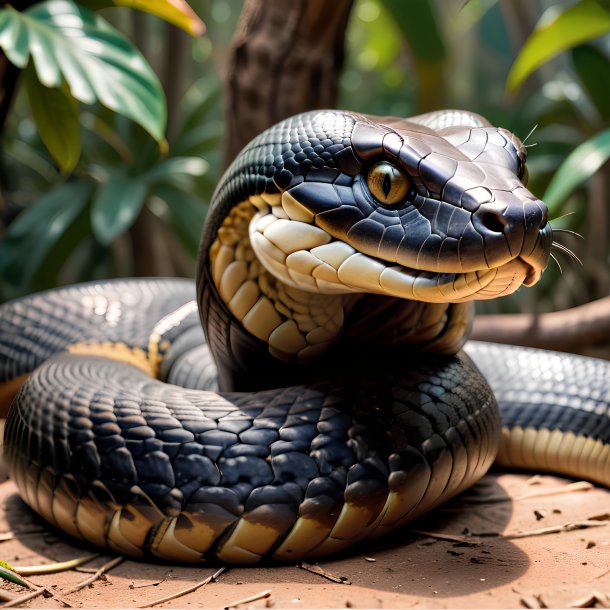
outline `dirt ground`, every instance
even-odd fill
[[[470,491],[428,516],[382,540],[361,545],[350,553],[318,562],[323,574],[310,572],[302,566],[270,564],[258,567],[228,568],[202,587],[156,607],[255,608],[439,608],[608,607],[610,603],[610,491],[556,477],[492,472]],[[113,558],[102,554],[81,567],[53,574],[27,576],[31,583],[47,589],[46,594],[22,603],[22,607],[138,608],[184,590],[215,574],[223,565],[193,567],[126,560],[111,568],[107,575],[74,593],[67,592]],[[11,481],[0,484],[0,533],[0,558],[15,566],[30,566],[68,560],[96,552],[86,546],[72,544],[64,534],[50,528],[21,502]],[[0,593],[26,595],[28,590],[8,582],[1,582]],[[266,595],[252,602],[247,598]],[[566,524],[581,524],[576,530]]]

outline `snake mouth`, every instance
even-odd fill
[[[520,255],[496,267],[487,267],[467,272],[434,272],[406,267],[358,251],[346,242],[330,236],[326,231],[307,223],[275,216],[269,213],[258,213],[251,219],[249,233],[252,246],[260,261],[267,270],[284,283],[303,290],[325,294],[369,293],[433,303],[452,303],[495,298],[513,293],[522,285],[531,285],[537,281],[541,273],[539,266]]]

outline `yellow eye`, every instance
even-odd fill
[[[367,178],[368,187],[372,195],[381,203],[385,205],[393,205],[402,201],[407,195],[409,188],[409,183],[408,179],[402,171],[386,161],[379,161],[370,168]]]

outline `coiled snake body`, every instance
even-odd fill
[[[494,392],[462,349],[468,333],[472,300],[502,296],[537,281],[547,262],[552,237],[545,206],[523,186],[525,150],[515,135],[492,127],[480,116],[453,110],[405,120],[364,116],[342,111],[320,111],[289,118],[257,137],[237,158],[216,189],[202,238],[196,292],[187,280],[131,280],[96,283],[59,289],[7,303],[0,310],[0,396],[16,395],[6,425],[5,456],[23,499],[51,523],[80,538],[131,556],[151,555],[181,561],[255,562],[264,557],[288,560],[337,552],[368,536],[380,536],[455,495],[482,477],[496,457],[504,464],[559,471],[610,485],[610,375],[606,362],[526,349],[468,343],[467,350],[484,372]]]

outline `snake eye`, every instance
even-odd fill
[[[387,161],[379,161],[370,168],[367,178],[368,187],[372,195],[381,203],[385,205],[393,205],[403,201],[409,190],[409,180],[402,171]]]

